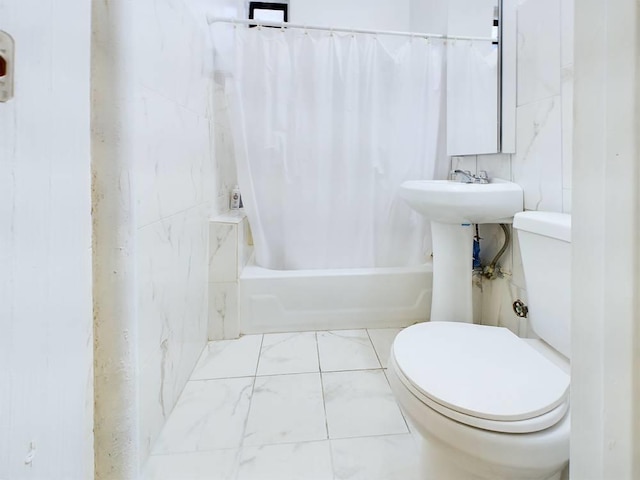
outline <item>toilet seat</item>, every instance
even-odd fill
[[[391,354],[391,362],[402,383],[425,405],[454,420],[475,427],[498,432],[521,433],[540,431],[557,423],[568,411],[569,376],[526,342],[504,328],[449,322],[435,322],[415,325],[404,330],[395,339]]]

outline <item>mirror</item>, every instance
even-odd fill
[[[506,153],[515,152],[515,52],[515,20],[515,13],[512,19],[507,15],[500,0],[449,0],[448,35],[495,38],[495,42],[485,41],[452,41],[447,51],[447,152],[448,156]],[[504,0],[504,4],[513,3],[512,0]],[[504,28],[506,21],[512,24]]]

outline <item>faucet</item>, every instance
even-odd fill
[[[456,180],[458,175],[462,177],[461,182],[462,183],[487,184],[489,183],[488,175],[486,171],[482,170],[478,172],[478,175],[474,175],[468,170],[465,171],[457,169],[450,173],[450,180]]]

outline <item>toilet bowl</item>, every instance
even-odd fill
[[[423,439],[422,460],[424,480],[476,480],[559,479],[569,459],[570,417],[569,413],[570,277],[570,215],[524,211],[514,217],[514,228],[518,231],[529,302],[531,328],[541,339],[523,339],[504,328],[453,322],[434,322],[415,325],[400,332],[394,341],[389,359],[388,378],[397,401]]]

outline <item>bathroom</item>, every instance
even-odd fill
[[[221,135],[216,114],[222,105],[213,80],[212,38],[203,8],[222,18],[237,14],[238,4],[221,0],[67,1],[8,0],[0,3],[0,28],[15,38],[14,97],[0,104],[0,206],[0,357],[0,479],[136,479],[212,333],[208,329],[214,288],[233,287],[235,279],[212,282],[209,270],[210,220],[225,213],[235,174],[227,158],[230,138]],[[639,444],[638,338],[636,334],[639,122],[638,5],[632,0],[603,0],[574,7],[572,1],[515,0],[516,56],[515,154],[445,156],[442,175],[457,168],[513,181],[524,189],[524,209],[572,213],[571,479],[640,478]],[[323,2],[323,9],[290,0],[291,21],[337,27],[440,33],[447,21],[442,1]],[[512,313],[513,300],[527,298],[516,242],[500,263],[508,274],[475,290],[476,319],[527,335],[527,324]],[[495,227],[482,234],[489,245],[484,254],[490,257],[503,238]],[[295,18],[296,5],[316,12],[311,18]]]

